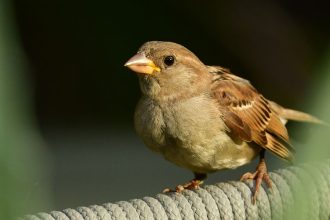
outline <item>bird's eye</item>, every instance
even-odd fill
[[[164,59],[164,64],[168,66],[170,66],[174,64],[175,60],[174,56],[166,56]]]

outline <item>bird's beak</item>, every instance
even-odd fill
[[[155,71],[160,72],[160,68],[155,65],[153,61],[149,59],[142,53],[138,53],[128,60],[124,65],[125,66],[129,68],[133,71],[139,73],[152,75]]]

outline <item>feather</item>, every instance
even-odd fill
[[[209,67],[210,73],[214,74],[212,84],[212,91],[214,96],[218,102],[220,107],[224,113],[224,121],[230,131],[244,141],[251,141],[265,149],[286,160],[292,160],[294,150],[289,142],[289,138],[286,127],[281,121],[277,111],[275,111],[269,101],[262,96],[248,81],[232,74],[226,69],[219,67]]]
[[[276,103],[272,101],[269,101],[271,108],[282,118],[286,120],[291,120],[304,122],[308,122],[313,123],[322,124],[326,125],[326,123],[315,117],[311,115],[310,114],[295,110],[285,108]]]

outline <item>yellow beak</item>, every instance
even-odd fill
[[[155,65],[153,61],[147,58],[144,54],[140,53],[138,53],[128,60],[128,61],[123,65],[129,68],[133,71],[139,73],[152,75],[154,72],[155,71],[160,72],[160,68]]]

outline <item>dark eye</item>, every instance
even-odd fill
[[[170,66],[174,64],[175,60],[174,56],[166,56],[164,59],[164,64],[168,66]]]

